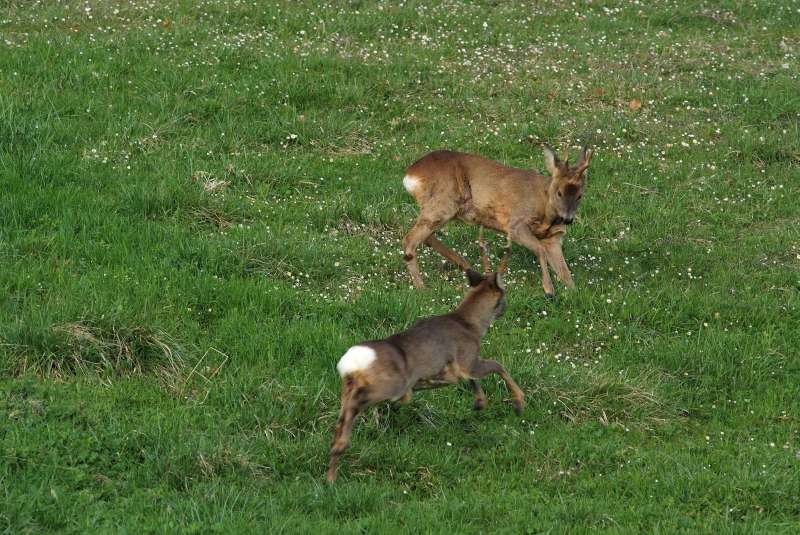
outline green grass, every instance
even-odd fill
[[[800,5],[794,1],[539,2],[285,2],[10,2],[0,7],[0,533],[179,532],[575,533],[595,529],[633,533],[797,533],[800,521]],[[542,169],[539,143],[596,146],[585,201],[563,247],[578,287],[546,302],[532,255],[516,246],[511,260],[509,308],[486,337],[482,354],[502,361],[528,395],[524,417],[514,418],[502,383],[485,379],[488,409],[474,414],[466,387],[418,393],[409,406],[374,408],[359,422],[334,488],[322,484],[340,390],[334,364],[351,344],[402,330],[419,317],[448,311],[466,290],[462,275],[428,251],[421,255],[429,290],[413,292],[400,255],[400,241],[417,210],[400,185],[404,167],[431,149],[445,147],[474,152],[514,165]],[[453,223],[441,237],[477,263],[476,228]],[[492,236],[491,251],[499,253],[504,237]]]

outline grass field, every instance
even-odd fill
[[[0,22],[0,532],[369,533],[575,533],[594,528],[631,533],[797,533],[800,529],[800,12],[799,1],[390,2],[98,1],[74,2],[1,0]],[[510,264],[508,310],[486,337],[482,355],[500,360],[525,390],[529,404],[521,419],[513,415],[503,383],[484,379],[489,406],[475,414],[467,387],[418,393],[410,405],[376,407],[360,421],[333,488],[322,483],[340,392],[334,363],[351,344],[399,331],[422,316],[447,312],[466,291],[464,276],[427,250],[420,255],[429,289],[413,291],[401,257],[400,241],[417,212],[401,184],[404,167],[435,147],[472,151],[516,166],[542,169],[540,144],[596,147],[585,201],[563,247],[578,287],[546,301],[532,254],[516,246]],[[476,228],[453,223],[439,237],[477,264]],[[497,257],[504,238],[492,234],[490,248]]]

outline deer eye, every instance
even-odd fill
[[[558,197],[561,198],[563,196],[561,191],[559,190],[557,193]]]
[[[582,194],[581,194],[577,196],[577,200],[580,200],[582,198]]]

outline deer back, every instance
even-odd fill
[[[423,215],[427,212],[437,215],[447,213],[447,219],[458,218],[470,223],[478,224],[507,233],[509,224],[516,219],[535,221],[544,217],[547,204],[548,189],[550,178],[533,171],[510,167],[479,156],[451,151],[436,151],[425,156],[407,168],[403,186],[415,197]]]

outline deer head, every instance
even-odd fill
[[[481,305],[477,307],[485,310],[483,321],[488,325],[503,314],[506,308],[506,285],[504,277],[508,264],[511,248],[511,240],[509,239],[506,252],[500,262],[496,271],[492,273],[483,235],[483,227],[480,227],[478,241],[481,253],[481,258],[483,269],[483,275],[471,269],[467,269],[466,273],[471,289],[464,301],[469,301],[474,306]]]
[[[559,159],[551,148],[545,145],[543,149],[545,165],[552,178],[548,191],[548,207],[554,218],[554,224],[571,224],[574,220],[575,214],[580,203],[586,183],[586,177],[585,172],[589,165],[593,151],[584,147],[576,165],[570,166],[568,160],[568,154],[565,148],[563,161]]]

